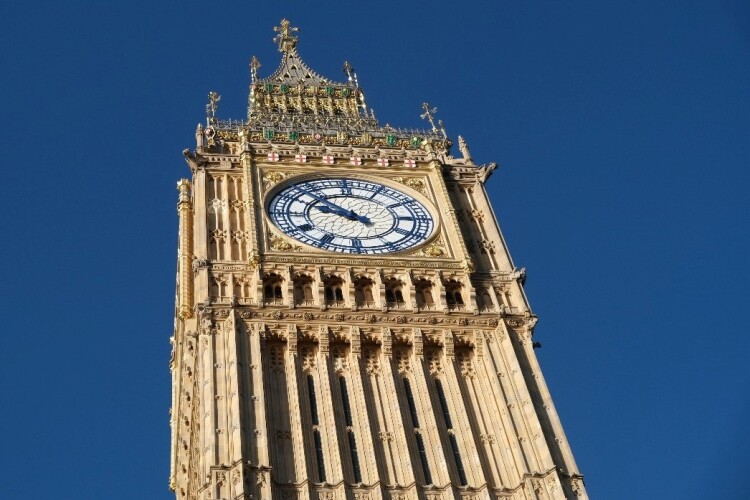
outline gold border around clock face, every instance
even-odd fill
[[[426,242],[434,234],[437,222],[427,206],[410,194],[377,180],[356,176],[300,176],[277,187],[269,193],[266,206],[267,215],[273,224],[283,233],[297,241],[315,248],[334,252],[365,255],[388,254],[412,249]]]

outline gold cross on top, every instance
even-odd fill
[[[286,37],[290,35],[290,31],[294,31],[294,32],[298,31],[298,27],[290,27],[290,22],[286,19],[282,19],[279,26],[273,28],[275,32],[280,33],[280,35]]]
[[[274,27],[274,31],[278,34],[274,37],[274,41],[278,43],[280,51],[285,51],[291,49],[296,45],[297,38],[291,34],[300,30],[296,27],[292,27],[290,22],[286,19],[282,19],[279,26]]]

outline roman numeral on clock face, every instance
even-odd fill
[[[325,234],[324,236],[320,238],[320,242],[324,244],[328,244],[329,243],[333,240],[334,236],[331,234]]]

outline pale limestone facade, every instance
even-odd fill
[[[514,267],[483,185],[496,165],[476,166],[463,139],[459,138],[460,160],[449,155],[450,141],[428,105],[423,106],[431,131],[409,131],[380,126],[367,108],[353,68],[345,64],[346,82],[340,84],[317,75],[298,58],[294,29],[284,22],[276,30],[282,62],[277,72],[265,79],[258,76],[259,63],[253,57],[251,90],[247,121],[222,121],[215,118],[219,95],[210,94],[207,125],[197,127],[195,152],[184,151],[193,179],[178,182],[179,241],[176,316],[172,361],[172,461],[170,483],[178,499],[478,499],[584,499],[588,497],[533,350],[532,334],[536,320],[523,291],[524,272]],[[426,242],[408,250],[382,255],[360,255],[320,250],[287,236],[270,221],[266,208],[271,195],[288,183],[322,176],[374,180],[412,196],[431,210],[436,228]]]

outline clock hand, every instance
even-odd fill
[[[327,199],[308,191],[300,190],[302,194],[306,194],[324,205],[329,208],[331,212],[347,217],[350,217],[354,215],[354,211],[344,209],[344,208],[329,201]]]
[[[348,210],[336,204],[329,201],[325,198],[308,191],[301,191],[317,201],[323,204],[324,208],[320,206],[316,206],[317,209],[325,213],[333,213],[344,217],[350,220],[357,220],[367,225],[372,224],[369,218],[357,214],[352,210]]]
[[[325,205],[316,205],[315,208],[324,213],[333,213],[341,216],[346,218],[350,220],[357,220],[370,227],[372,224],[371,220],[365,216],[359,215],[352,210],[335,210]]]
[[[357,220],[358,216],[354,212],[350,210],[348,211],[344,209],[340,208],[332,208],[326,205],[315,205],[314,207],[320,211],[324,213],[333,213],[341,216],[351,220]]]

